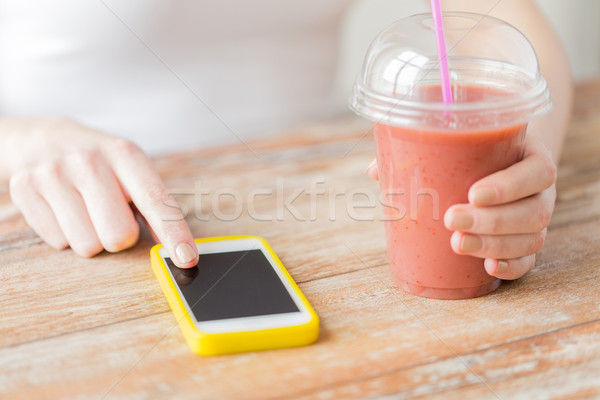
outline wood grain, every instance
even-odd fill
[[[517,281],[506,283],[491,295],[464,301],[438,301],[411,296],[392,286],[386,260],[384,235],[378,207],[364,207],[369,193],[377,196],[378,186],[363,174],[375,151],[367,124],[355,118],[304,127],[272,140],[237,145],[171,155],[156,159],[156,166],[185,211],[194,235],[257,234],[267,238],[321,317],[322,330],[319,342],[309,347],[205,358],[194,355],[188,349],[149,266],[148,251],[152,244],[147,233],[133,249],[116,254],[104,253],[92,259],[79,258],[69,250],[58,252],[43,244],[10,203],[7,186],[0,184],[0,398],[124,399],[221,398],[367,398],[385,396],[396,398],[600,398],[600,223],[600,82],[590,82],[577,89],[575,112],[559,169],[558,200],[546,244],[533,271]],[[240,216],[232,196],[215,196],[228,188],[242,199]],[[360,191],[355,203],[364,205],[348,211],[347,199]],[[285,201],[297,191],[301,194],[286,208]],[[310,197],[310,187],[325,193]],[[198,201],[201,188],[211,192]],[[267,194],[250,196],[258,189]]]

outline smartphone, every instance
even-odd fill
[[[216,355],[306,345],[317,341],[319,328],[318,316],[272,249],[264,239],[254,236],[237,236],[195,239],[199,254],[199,262],[194,268],[184,269],[176,267],[160,243],[151,249],[152,268],[158,280],[190,348],[200,355]]]

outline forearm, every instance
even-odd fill
[[[572,111],[573,89],[571,74],[566,55],[555,33],[540,13],[530,16],[532,20],[525,24],[521,29],[531,41],[537,53],[541,71],[547,82],[550,91],[553,107],[547,115],[540,119],[532,122],[528,129],[528,135],[534,136],[540,139],[552,153],[553,161],[558,164]]]
[[[534,136],[540,139],[551,152],[555,163],[559,160],[571,113],[573,93],[573,86],[566,56],[553,30],[533,1],[527,0],[480,0],[476,1],[468,0],[445,0],[444,4],[446,11],[467,11],[490,15],[509,22],[526,35],[532,44],[536,51],[540,65],[541,71],[547,81],[550,91],[553,104],[552,110],[544,117],[531,123],[528,129],[528,135]]]

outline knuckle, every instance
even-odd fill
[[[546,203],[539,208],[538,229],[541,230],[545,229],[550,223],[552,217],[553,211],[553,206]]]
[[[36,167],[33,173],[33,178],[36,184],[43,184],[56,181],[62,179],[62,162],[59,160],[51,160],[53,161],[46,162]]]
[[[529,256],[524,257],[523,264],[525,267],[526,271],[530,271],[535,265],[536,260],[536,256],[537,255],[533,254]]]
[[[534,254],[538,252],[543,248],[545,240],[546,235],[546,231],[545,229],[540,232],[536,234],[535,235],[532,242],[531,241],[531,246],[529,250],[529,254]]]
[[[12,198],[14,202],[18,202],[22,193],[23,193],[28,189],[32,187],[32,174],[28,171],[21,171],[14,174],[10,177],[9,184],[9,191]]]
[[[99,153],[97,149],[86,149],[70,154],[67,158],[67,162],[72,166],[76,168],[87,168],[92,167],[96,165],[98,161]]]
[[[488,228],[491,234],[492,233],[498,233],[502,227],[502,218],[498,215],[494,214],[488,217]]]
[[[503,276],[503,279],[513,280],[518,279],[532,270],[535,266],[535,262],[536,258],[535,254],[532,254],[516,259],[512,261],[513,264],[507,276]]]
[[[527,258],[523,261],[524,267],[523,276],[526,272],[527,273],[532,270],[535,266],[536,262],[536,254],[532,254],[532,255],[525,257]]]
[[[555,164],[552,160],[551,158],[547,157],[548,158],[544,158],[544,162],[543,167],[544,172],[545,180],[548,185],[549,186],[553,185],[556,181],[557,177],[557,168]]]
[[[170,197],[162,183],[154,183],[147,187],[144,193],[144,202],[152,206],[163,204],[169,201]]]
[[[117,138],[113,140],[108,146],[110,150],[111,150],[117,154],[125,156],[130,156],[136,154],[143,152],[142,151],[139,146],[131,141],[121,138]]]
[[[557,197],[557,192],[556,185],[554,184],[547,189],[552,207],[553,207]]]
[[[86,149],[69,155],[65,160],[65,164],[68,165],[68,170],[70,178],[78,185],[91,181],[96,182],[100,174],[100,155],[98,149]]]

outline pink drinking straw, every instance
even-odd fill
[[[443,103],[448,104],[453,102],[452,95],[449,73],[448,63],[442,16],[441,0],[431,0],[431,5],[433,18],[436,43],[438,58],[438,62],[440,74],[442,95]]]

